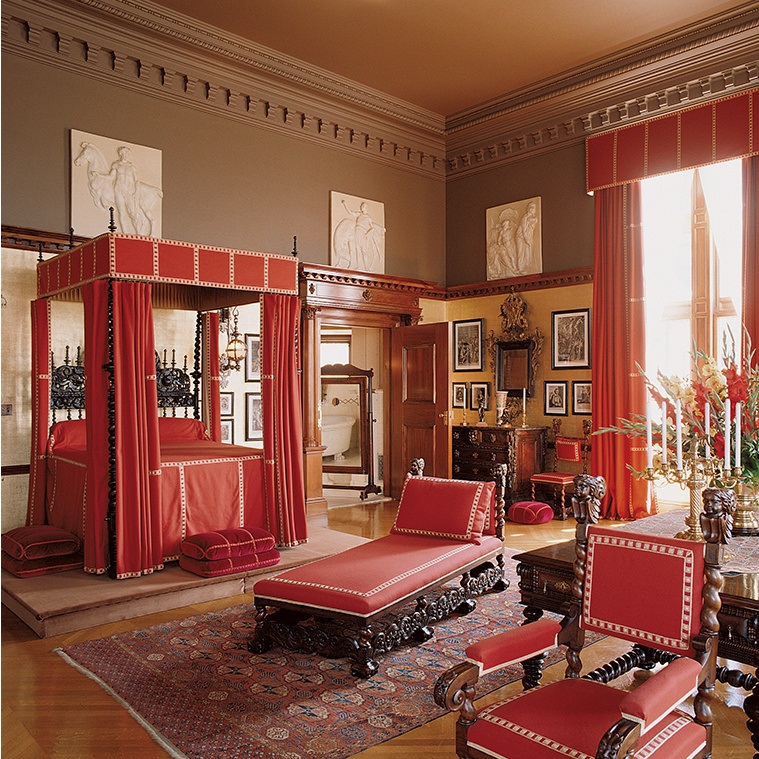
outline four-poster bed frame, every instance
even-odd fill
[[[299,347],[300,302],[297,296],[297,258],[286,256],[111,233],[96,238],[37,265],[38,299],[32,302],[33,379],[32,450],[27,524],[44,524],[56,519],[48,512],[48,435],[51,398],[50,299],[82,300],[85,314],[84,402],[85,418],[77,433],[86,472],[82,526],[85,548],[85,570],[121,578],[149,573],[163,566],[162,513],[171,507],[161,486],[163,434],[159,429],[158,408],[165,403],[162,372],[155,360],[152,307],[196,310],[198,314],[193,379],[193,416],[199,420],[198,385],[202,383],[202,407],[210,444],[230,451],[240,447],[220,444],[218,312],[222,308],[262,300],[262,385],[264,402],[263,511],[262,527],[272,532],[279,546],[294,545],[307,540],[303,483]],[[216,493],[211,489],[203,497],[212,516]],[[243,493],[243,476],[240,468],[239,487]],[[218,524],[217,529],[238,525]]]

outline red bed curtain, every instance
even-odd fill
[[[303,464],[302,416],[299,347],[300,299],[295,296],[265,294],[262,305],[263,326],[262,341],[262,385],[265,473],[265,492],[268,526],[279,546],[290,546],[307,541],[307,532]]]
[[[47,299],[33,300],[31,304],[32,376],[32,427],[28,503],[26,524],[31,525],[46,524],[46,450],[50,420],[50,304]]]
[[[210,436],[213,441],[221,442],[220,380],[219,347],[219,315],[217,311],[207,312],[203,315],[203,383],[203,416]]]
[[[645,366],[644,286],[642,253],[640,184],[636,183],[595,191],[595,230],[592,369],[593,396],[592,409],[595,430],[618,425],[620,417],[630,419],[636,414],[645,414],[646,391],[644,381],[636,368],[636,363]],[[639,471],[646,466],[645,440],[631,439],[619,434],[603,433],[593,437],[591,456],[591,472],[604,477],[607,483],[607,496],[602,505],[603,516],[623,519],[649,516],[654,508],[651,484],[634,476],[627,465]]]
[[[101,573],[108,569],[107,532],[104,525],[109,499],[109,377],[103,366],[109,362],[109,337],[113,342],[114,400],[113,418],[116,453],[115,485],[117,550],[115,572],[111,566],[110,573],[118,578],[135,577],[162,568],[161,510],[159,477],[161,472],[158,427],[151,284],[101,280],[83,286],[85,325],[86,419],[89,458],[85,523],[85,571]],[[109,336],[109,287],[112,293],[112,336]]]
[[[759,363],[759,268],[757,261],[759,234],[759,215],[757,208],[759,201],[759,155],[743,159],[743,196],[744,218],[743,253],[743,322],[755,352],[754,361]]]

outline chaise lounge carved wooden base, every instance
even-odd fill
[[[257,627],[248,649],[254,653],[263,653],[275,644],[290,649],[316,653],[327,658],[349,658],[353,676],[368,678],[378,671],[377,656],[405,644],[423,643],[433,636],[432,624],[455,613],[466,614],[477,608],[474,598],[484,593],[505,590],[503,559],[503,472],[499,466],[497,494],[493,483],[454,481],[418,476],[407,478],[396,522],[390,535],[338,554],[257,582],[254,587]],[[458,585],[448,584],[460,577]]]

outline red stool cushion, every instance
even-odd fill
[[[203,561],[224,559],[262,554],[275,548],[275,540],[271,533],[261,528],[255,527],[241,527],[196,534],[188,537],[181,542],[181,549],[184,556]]]
[[[83,554],[79,552],[58,556],[45,556],[35,559],[18,559],[3,551],[1,557],[2,568],[19,578],[33,577],[83,568]]]
[[[31,525],[13,529],[3,534],[0,540],[3,551],[11,557],[18,560],[33,560],[51,556],[64,556],[78,552],[81,548],[81,540],[76,536],[58,527],[47,525]]]
[[[525,524],[541,524],[552,520],[554,516],[553,510],[548,504],[541,502],[529,501],[515,502],[509,507],[508,514],[508,519],[513,522]]]
[[[258,554],[250,554],[246,556],[236,556],[213,560],[201,560],[185,555],[180,556],[179,563],[181,568],[200,576],[209,578],[238,573],[275,565],[279,563],[281,557],[279,551],[274,549]]]

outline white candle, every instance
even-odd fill
[[[728,397],[725,402],[724,413],[724,429],[723,433],[724,437],[724,469],[729,471],[730,467],[731,421],[730,423],[731,402]]]
[[[649,399],[646,404],[646,429],[647,451],[647,466],[650,470],[653,466],[653,458],[652,435],[651,403]]]
[[[676,445],[677,467],[678,471],[682,469],[682,422],[681,403],[680,399],[676,399],[675,409],[676,421]]]
[[[666,401],[663,401],[661,406],[662,414],[661,431],[662,429],[662,452],[661,461],[664,466],[667,462],[667,406]]]
[[[710,415],[710,405],[708,402],[705,404],[704,415],[704,421],[705,443],[705,457],[708,458],[710,457],[710,426],[711,422]]]
[[[735,468],[741,468],[741,403],[737,401],[735,412]]]

